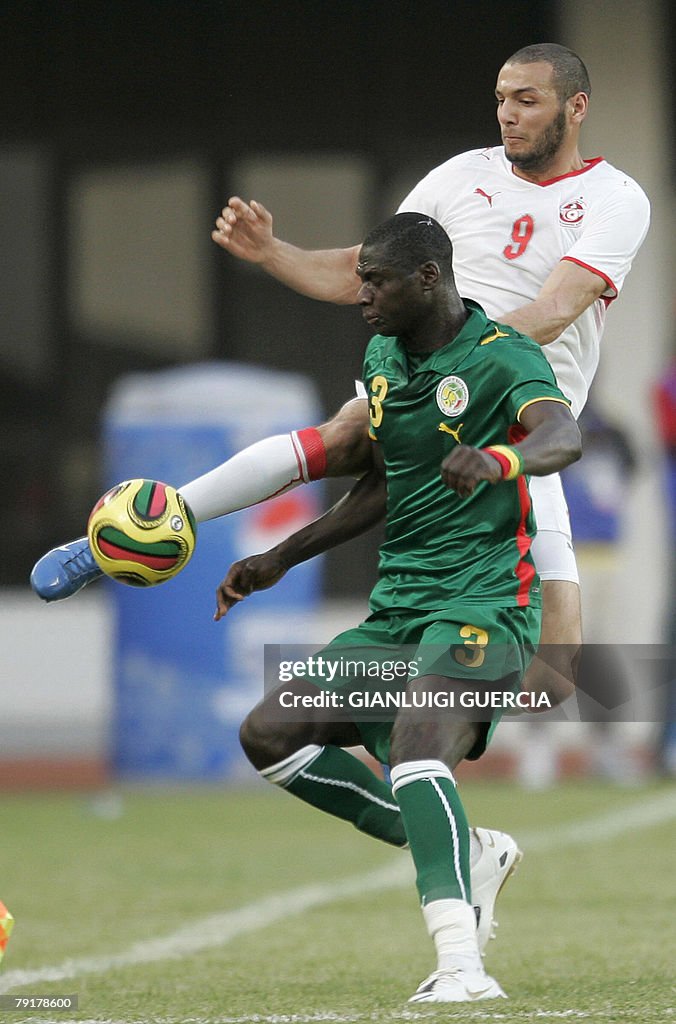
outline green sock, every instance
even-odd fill
[[[363,762],[339,747],[311,745],[304,748],[278,764],[263,770],[260,774],[269,781],[279,785],[305,802],[344,820],[352,822],[358,830],[398,847],[404,846],[407,840],[398,803],[393,797],[391,787],[377,777]]]
[[[399,804],[417,874],[417,885],[423,906],[440,899],[461,899],[471,903],[469,840],[468,822],[450,770],[439,760],[420,760],[403,763],[392,769],[393,791]]]

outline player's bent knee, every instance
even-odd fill
[[[390,762],[392,767],[411,760],[430,759],[440,760],[452,770],[465,758],[478,741],[480,732],[478,722],[458,721],[446,727],[427,727],[423,724],[402,721],[397,729],[397,722],[392,732]]]
[[[436,701],[427,706],[425,701],[421,706],[398,711],[392,730],[390,749],[390,764],[394,766],[410,760],[429,759],[441,760],[451,769],[455,768],[475,746],[481,734],[481,723],[473,720],[456,708],[447,707],[437,708]],[[433,696],[439,692],[447,694],[451,689],[454,693],[458,688],[451,680],[438,677],[425,677],[409,688],[416,691],[418,698],[423,695]]]
[[[240,743],[245,754],[254,767],[259,771],[278,763],[291,754],[301,745],[281,727],[274,729],[265,720],[260,705],[250,712],[241,724],[239,734]]]
[[[321,725],[311,719],[299,721],[295,720],[280,721],[279,705],[274,696],[256,706],[246,717],[240,726],[239,737],[242,748],[248,759],[256,769],[260,771],[275,765],[289,757],[308,744],[325,742],[324,730]]]
[[[240,725],[239,734],[240,744],[246,756],[253,765],[258,768],[266,767],[267,765],[263,763],[266,746],[265,738],[258,727],[256,716],[256,708],[254,711],[250,712]],[[270,764],[275,763],[272,760]]]

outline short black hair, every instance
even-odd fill
[[[405,212],[393,216],[370,231],[363,242],[363,248],[382,247],[390,264],[407,272],[412,272],[424,263],[430,261],[436,262],[444,274],[452,274],[452,261],[453,251],[449,236],[440,224],[433,218],[421,213],[413,212]]]
[[[579,92],[584,92],[587,96],[591,96],[591,85],[587,69],[579,56],[569,49],[559,44],[553,43],[537,43],[521,48],[507,60],[505,64],[527,64],[539,62],[545,62],[551,65],[555,87],[561,103],[572,96]]]

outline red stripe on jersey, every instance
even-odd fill
[[[524,559],[529,551],[533,540],[528,534],[526,527],[529,513],[531,508],[531,501],[525,477],[521,476],[516,481],[520,510],[520,518],[516,536],[517,550],[520,556],[515,569],[516,575],[519,581],[519,586],[517,594],[517,605],[522,607],[530,605],[529,594],[535,575],[535,566]]]
[[[583,268],[598,276],[615,292],[615,296],[605,297],[601,296],[608,304],[614,300],[617,296],[617,289],[612,280],[605,274],[603,272],[592,266],[571,256],[562,256],[562,261],[569,261]]]
[[[532,504],[525,476],[519,476],[516,481],[520,512],[520,516],[516,534],[516,542],[519,559],[515,568],[515,573],[519,582],[517,601],[517,606],[528,606],[530,591],[535,575],[535,567],[525,559],[532,545],[532,540],[527,531],[527,523]],[[527,436],[525,429],[519,424],[513,424],[508,433],[508,442],[512,445],[517,444]]]
[[[558,182],[562,180],[580,175],[585,173],[605,160],[603,157],[598,157],[584,161],[585,166],[581,168],[541,182],[536,182],[539,186],[544,187]]]

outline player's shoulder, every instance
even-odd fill
[[[501,168],[504,162],[503,153],[503,147],[485,147],[481,149],[474,149],[456,154],[434,168],[428,173],[427,178],[446,177],[456,173],[465,174],[469,171],[483,171],[489,166]]]
[[[480,356],[508,366],[513,366],[523,359],[541,361],[548,365],[540,345],[530,337],[508,325],[488,319],[479,339],[476,349]]]
[[[624,199],[628,202],[635,205],[649,205],[648,197],[639,183],[627,173],[616,167],[604,159],[598,159],[590,170],[589,183],[597,192],[600,198],[607,198],[612,196],[620,200]]]
[[[526,348],[533,346],[539,350],[540,346],[531,338],[509,325],[486,317],[484,326],[481,332],[478,344],[480,348],[484,348],[495,343],[501,343],[497,346],[501,349],[506,345],[510,346],[517,344]]]
[[[373,336],[367,344],[364,356],[364,375],[367,376],[390,355],[394,354],[397,348],[397,341],[396,337],[381,335],[378,334]]]

